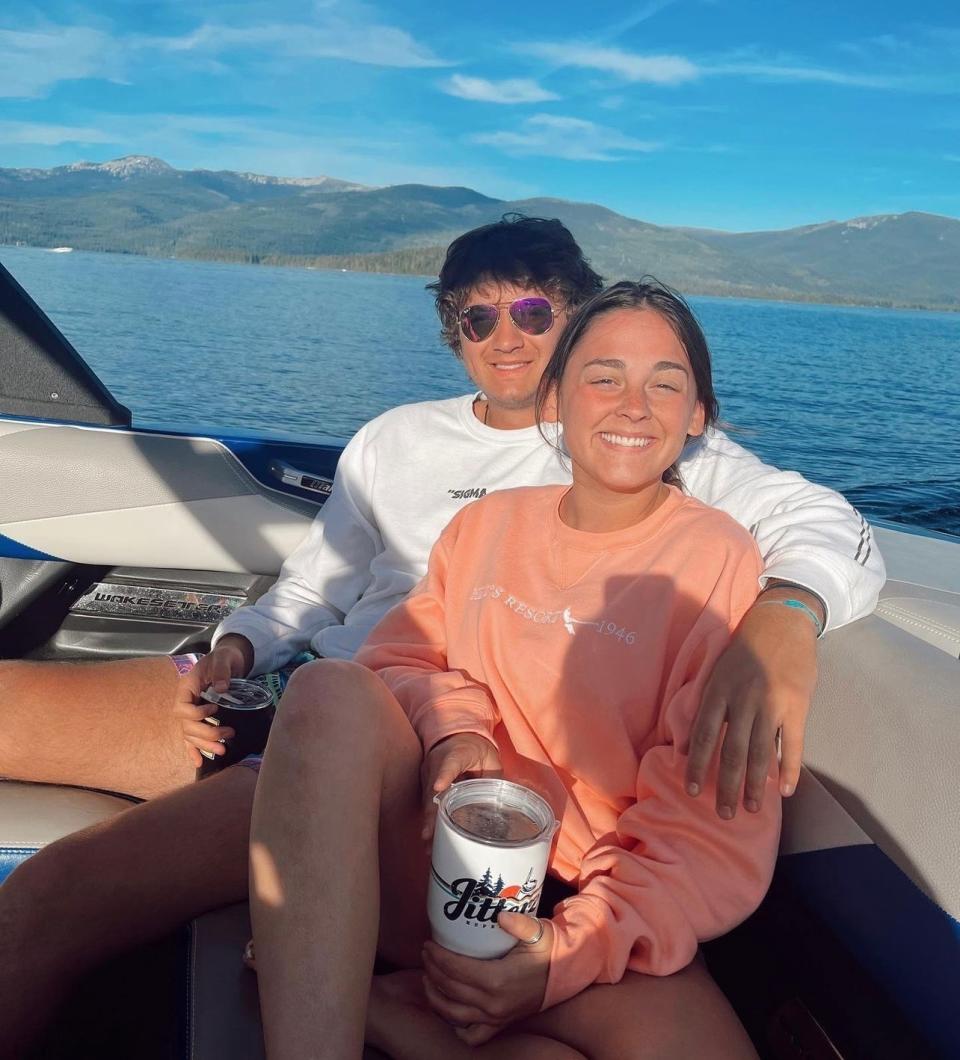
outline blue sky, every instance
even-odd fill
[[[216,3],[191,0],[55,0],[6,6],[0,17],[0,166],[42,167],[135,154],[157,155],[178,168],[234,169],[287,176],[327,174],[367,184],[462,184],[503,199],[545,195],[592,202],[653,222],[749,231],[914,209],[960,217],[960,7],[953,1],[902,3],[886,0],[651,0],[647,3],[604,2],[448,3],[336,0]]]

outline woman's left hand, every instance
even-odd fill
[[[544,932],[538,942],[531,945],[521,941],[501,959],[482,960],[456,954],[430,941],[424,945],[424,987],[427,998],[434,1012],[453,1026],[458,1036],[469,1045],[476,1046],[486,1042],[508,1024],[537,1012],[541,1009],[546,988],[553,938],[552,922],[546,918],[538,918]],[[523,914],[503,912],[498,917],[498,925],[509,934],[520,940],[536,937],[539,930],[537,919]]]

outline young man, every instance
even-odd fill
[[[445,337],[482,393],[394,409],[362,428],[343,452],[332,495],[270,592],[220,625],[213,651],[182,677],[167,658],[84,665],[0,662],[0,684],[7,707],[0,751],[0,776],[87,785],[132,793],[152,800],[91,829],[50,845],[18,868],[0,891],[0,1028],[7,1042],[25,1040],[72,978],[90,966],[204,911],[246,896],[248,831],[256,771],[236,766],[198,785],[191,784],[197,748],[223,752],[201,720],[210,708],[195,705],[199,691],[211,683],[280,668],[305,647],[327,657],[350,658],[379,618],[420,580],[433,542],[449,519],[471,499],[500,488],[569,481],[569,470],[540,435],[533,408],[537,385],[570,310],[602,286],[568,231],[558,221],[509,217],[454,240],[434,290]],[[783,729],[782,791],[789,795],[799,772],[803,728],[816,676],[815,636],[871,612],[883,579],[883,566],[864,520],[836,493],[765,465],[718,431],[689,446],[679,464],[687,492],[730,513],[753,532],[765,561],[765,588],[712,673],[691,741],[689,792],[698,792],[723,723],[727,723],[716,811],[732,818],[742,795],[746,810],[758,810],[770,744]],[[65,894],[62,879],[77,881]]]

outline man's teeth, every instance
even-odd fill
[[[527,362],[521,362],[519,363],[495,364],[494,367],[499,370],[505,370],[510,371],[523,368],[527,366]]]
[[[631,437],[604,432],[601,435],[604,441],[613,444],[630,447],[639,448],[645,447],[651,443],[652,439],[645,437]]]

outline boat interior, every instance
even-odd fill
[[[761,1056],[773,1060],[960,1058],[960,651],[960,539],[890,523],[874,526],[872,546],[881,549],[890,575],[875,614],[821,639],[819,685],[808,726],[803,777],[796,795],[785,802],[781,852],[772,889],[758,912],[730,935],[705,945],[706,960],[745,1023]],[[265,591],[328,493],[340,448],[336,440],[139,428],[15,279],[0,267],[0,658],[101,659],[204,650],[220,617]],[[56,1017],[36,1056],[252,1060],[263,1055],[255,977],[240,961],[250,928],[245,904],[202,915],[180,931],[95,972]],[[131,800],[115,793],[2,780],[0,784],[0,878],[49,841],[128,809]]]

